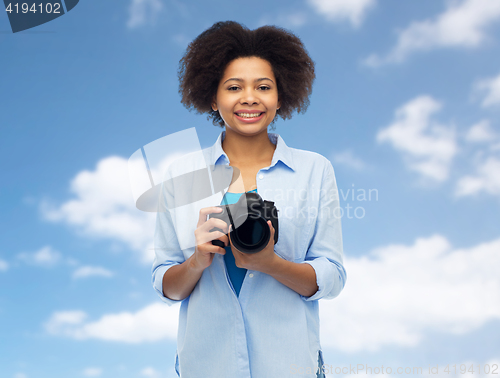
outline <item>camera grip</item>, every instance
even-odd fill
[[[225,247],[224,243],[221,240],[215,239],[216,240],[212,240],[212,245],[214,245],[218,246],[222,248],[226,248]],[[216,227],[214,227],[214,228],[209,231],[211,232],[218,231],[223,232],[222,230]]]
[[[222,248],[226,248],[225,247],[224,243],[220,240],[212,240],[212,245],[214,245],[218,246]]]

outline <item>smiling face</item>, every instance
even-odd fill
[[[274,118],[277,110],[280,105],[275,77],[270,63],[263,59],[256,57],[237,58],[229,63],[219,84],[216,96],[212,105],[212,109],[219,112],[225,123],[226,127],[240,134],[250,136],[265,131]]]

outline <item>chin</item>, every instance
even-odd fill
[[[240,134],[244,135],[248,135],[250,136],[259,134],[263,132],[267,131],[267,126],[265,127],[256,127],[248,126],[244,126],[242,127],[234,128],[230,128],[234,131]]]

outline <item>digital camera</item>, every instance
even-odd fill
[[[225,205],[217,206],[224,210],[220,213],[215,213],[209,214],[209,218],[216,218],[224,221],[229,225],[233,225],[230,234],[232,244],[240,251],[246,253],[255,253],[259,252],[265,248],[270,240],[271,234],[267,221],[271,220],[273,226],[275,231],[274,236],[274,245],[278,240],[278,211],[274,205],[274,202],[263,200],[259,194],[252,192],[248,192],[241,196],[237,203],[229,205]],[[212,244],[224,248],[223,242],[219,240],[213,240]],[[221,231],[219,228],[215,228],[210,231]]]

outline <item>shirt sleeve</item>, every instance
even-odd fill
[[[173,207],[173,201],[171,181],[165,180],[161,185],[154,238],[154,245],[155,257],[152,269],[152,283],[155,290],[161,299],[165,302],[170,305],[180,302],[179,300],[173,300],[163,295],[163,277],[166,271],[173,266],[183,263],[185,259],[184,255],[180,247],[175,229],[169,209],[169,205]]]
[[[310,264],[315,271],[318,289],[316,293],[309,297],[302,297],[305,301],[317,300],[322,298],[331,299],[339,295],[345,285],[346,277],[346,273],[343,264],[343,252],[341,222],[341,210],[339,204],[339,198],[336,181],[333,168],[330,162],[327,160],[323,174],[318,206],[318,214],[304,263]]]

